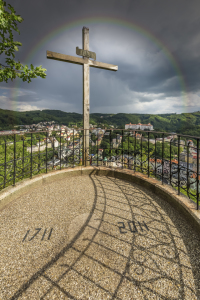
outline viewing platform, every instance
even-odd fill
[[[1,248],[0,263],[1,267],[0,286],[0,299],[12,300],[17,299],[93,299],[97,300],[110,299],[200,299],[200,212],[196,207],[196,203],[183,195],[177,195],[177,191],[170,186],[141,173],[127,169],[92,166],[84,167],[83,166],[59,170],[37,175],[30,179],[25,179],[12,186],[5,187],[0,193],[0,238]]]

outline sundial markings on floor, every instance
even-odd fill
[[[43,228],[35,228],[36,232],[37,231],[28,241],[32,241],[38,234],[42,229]],[[30,228],[29,231],[28,229],[22,241],[23,242],[25,241],[30,232]],[[42,236],[41,241],[43,241],[47,231],[47,229],[46,227]],[[53,230],[53,228],[51,228],[49,234],[49,235],[47,239],[48,240],[50,240],[51,235]]]

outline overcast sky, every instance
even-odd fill
[[[150,113],[155,114],[192,112],[200,110],[200,0],[102,0],[37,0],[33,1],[21,0],[10,0],[5,3],[10,3],[18,14],[25,20],[18,25],[20,35],[14,32],[14,40],[19,41],[23,44],[16,53],[15,60],[27,65],[41,66],[46,69],[46,79],[39,78],[33,79],[31,83],[24,82],[18,78],[13,81],[0,82],[0,108],[21,111],[49,109],[56,109],[68,112],[82,113],[82,66],[69,63],[46,59],[46,50],[76,56],[76,47],[82,48],[82,26],[89,26],[90,50],[95,52],[97,61],[118,65],[118,71],[114,72],[90,67],[90,113]],[[5,57],[1,54],[0,62],[5,65]]]

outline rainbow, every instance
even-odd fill
[[[90,25],[94,25],[109,24],[136,32],[156,45],[163,53],[175,71],[177,75],[179,80],[182,97],[183,105],[183,109],[186,110],[187,104],[189,101],[188,96],[186,90],[186,85],[185,80],[178,63],[175,58],[169,50],[167,46],[166,46],[154,35],[151,32],[140,25],[136,24],[131,21],[124,20],[119,18],[107,17],[103,17],[100,16],[96,17],[90,17],[84,18],[77,20],[70,20],[62,24],[57,28],[50,32],[44,37],[42,37],[36,45],[30,47],[30,50],[24,60],[24,64],[26,64],[30,67],[31,62],[32,63],[33,59],[44,45],[55,37],[57,37],[65,32],[66,32],[77,27],[81,27],[85,26],[90,27]],[[12,90],[12,97],[15,103],[12,110],[17,110],[17,102],[16,89]],[[21,79],[17,79],[13,88],[20,88]],[[45,66],[42,67],[45,68]]]

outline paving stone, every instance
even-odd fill
[[[92,299],[96,300],[109,299],[200,299],[200,236],[176,209],[153,193],[133,183],[110,177],[93,175],[89,176],[68,177],[55,182],[47,183],[37,189],[33,189],[14,200],[0,211],[0,239],[1,247],[0,264],[1,268],[0,281],[0,299],[6,300],[17,299]]]

